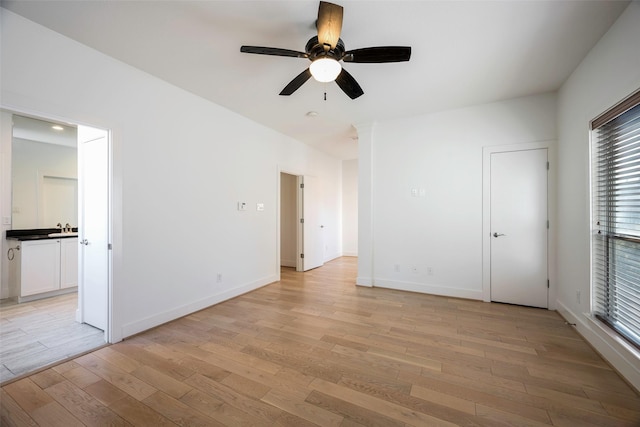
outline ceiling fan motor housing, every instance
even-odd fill
[[[326,50],[324,46],[318,42],[318,36],[313,36],[307,43],[305,47],[305,51],[312,62],[319,58],[325,57],[329,57],[334,59],[338,61],[344,57],[345,49],[345,45],[342,39],[338,39],[335,49],[331,50],[332,49]]]

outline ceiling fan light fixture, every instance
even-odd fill
[[[328,57],[323,57],[315,60],[310,65],[309,69],[314,79],[320,82],[331,82],[335,80],[338,76],[342,70],[340,63],[336,60],[332,58]]]

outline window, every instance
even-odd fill
[[[592,216],[593,220],[592,247],[592,312],[598,318],[635,346],[640,349],[640,91],[592,122]]]

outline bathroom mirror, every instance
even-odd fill
[[[12,150],[12,229],[54,228],[59,224],[77,227],[78,219],[77,142],[77,129],[71,126],[15,115],[13,119]]]

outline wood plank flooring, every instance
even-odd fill
[[[1,388],[1,425],[81,426],[122,425],[175,426],[435,426],[637,426],[640,419],[640,398],[557,313],[545,310],[355,286],[356,260],[345,256],[306,274],[283,268],[281,281],[11,383]]]
[[[77,292],[20,304],[3,304],[0,308],[0,384],[24,374],[96,348],[105,344],[103,331],[86,324],[80,324],[74,320],[77,307]]]

